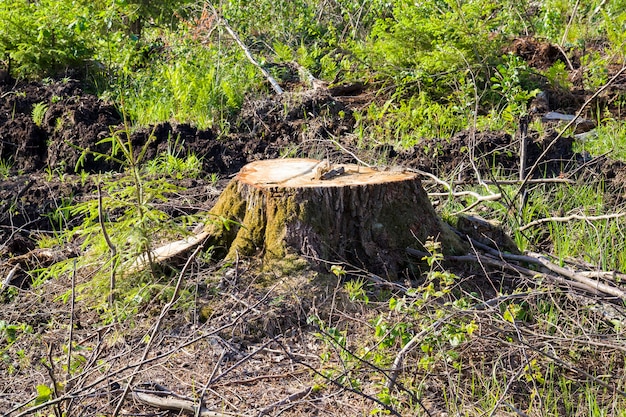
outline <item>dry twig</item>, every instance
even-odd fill
[[[448,190],[448,192],[442,193],[428,193],[428,197],[437,196],[447,196],[460,197],[469,196],[477,199],[476,201],[469,206],[458,212],[453,214],[454,216],[470,210],[485,201],[495,201],[501,199],[502,195],[499,193],[491,193],[487,195],[482,195],[472,191],[465,191],[455,192],[450,184],[434,175],[425,171],[417,169],[408,169],[409,172],[413,172],[431,179],[436,183],[441,185]],[[484,184],[481,179],[481,184]]]
[[[113,377],[133,369],[139,369],[150,363],[166,358],[177,352],[202,340],[220,333],[226,329],[236,325],[240,320],[251,312],[249,308],[240,313],[229,322],[210,331],[193,338],[152,357],[144,359],[134,363],[129,364],[99,377],[77,390],[68,392],[61,396],[40,404],[30,407],[13,417],[23,417],[34,413],[38,411],[55,405],[59,403],[79,398],[98,396],[102,394],[93,391],[89,391],[103,383],[108,381]],[[101,374],[102,368],[107,365],[105,363],[95,368],[87,369],[72,379],[85,378],[87,374],[95,372]],[[10,415],[33,402],[36,397],[27,400],[23,403],[17,405],[5,415]],[[266,301],[278,284],[267,290],[267,294],[251,307],[255,307]],[[111,361],[121,356],[125,356],[127,352],[120,353],[122,354],[107,359]]]
[[[622,212],[620,213],[613,213],[604,215],[592,216],[579,215],[577,214],[565,216],[558,216],[539,219],[532,221],[521,227],[517,230],[522,231],[527,229],[544,223],[555,222],[568,222],[573,220],[595,221],[622,218],[620,217],[626,216],[626,212]]]
[[[164,410],[168,410],[178,412],[186,411],[192,413],[197,417],[231,417],[235,416],[234,414],[212,411],[203,406],[196,406],[192,400],[175,395],[170,390],[150,390],[134,389],[132,395],[138,402]]]

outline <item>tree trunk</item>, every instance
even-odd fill
[[[309,159],[278,159],[253,162],[245,166],[223,192],[211,212],[212,216],[237,222],[226,228],[218,222],[205,232],[213,236],[212,244],[220,243],[227,251],[227,258],[257,255],[266,263],[303,258],[319,267],[328,266],[334,262],[343,262],[380,274],[395,276],[406,264],[405,248],[410,247],[423,249],[423,244],[430,236],[441,241],[444,253],[465,252],[464,244],[437,216],[416,174],[402,171],[380,171],[355,165],[328,166],[326,162]]]

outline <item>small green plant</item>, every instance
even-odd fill
[[[37,396],[35,399],[34,404],[36,405],[44,403],[48,401],[53,398],[53,390],[47,385],[41,384],[36,387],[37,392]]]
[[[55,119],[55,125],[54,130],[55,132],[59,132],[63,130],[65,124],[63,118],[59,117]]]
[[[363,278],[358,278],[347,281],[344,286],[345,289],[348,294],[351,301],[360,301],[365,304],[369,304],[369,298],[367,294],[366,287],[366,280]]]
[[[47,103],[43,102],[38,102],[40,103],[35,104],[33,108],[31,113],[33,121],[38,127],[42,126],[45,115],[49,107]]]
[[[119,320],[131,316],[146,302],[152,298],[148,295],[159,285],[161,275],[152,260],[152,247],[158,240],[187,234],[187,219],[175,219],[158,208],[158,203],[167,200],[168,194],[181,190],[169,182],[168,178],[179,178],[180,169],[187,175],[191,169],[198,173],[199,161],[194,157],[182,160],[171,154],[158,158],[156,163],[150,164],[145,161],[146,151],[154,139],[153,135],[137,150],[133,144],[130,124],[127,119],[123,129],[114,132],[100,143],[109,145],[110,154],[95,154],[96,158],[104,158],[114,161],[123,167],[122,175],[109,175],[93,177],[98,186],[98,198],[77,203],[73,205],[64,204],[62,209],[54,214],[53,218],[66,224],[69,219],[80,219],[80,223],[73,229],[62,228],[56,238],[60,241],[71,241],[79,237],[83,254],[77,260],[75,268],[71,259],[34,272],[37,282],[70,272],[75,269],[92,269],[93,278],[88,284],[77,286],[81,297],[92,299],[108,320]],[[116,280],[119,265],[134,263],[140,256],[145,256],[148,262],[146,271],[137,271],[135,280]],[[158,172],[166,172],[171,175],[153,175]],[[92,151],[85,150],[83,157]]]
[[[552,66],[545,71],[545,75],[548,81],[553,88],[571,88],[571,83],[568,78],[569,76],[565,62],[559,61],[555,62]]]
[[[0,336],[2,336],[2,341],[8,345],[13,344],[19,337],[21,333],[29,334],[33,334],[33,327],[25,323],[15,324],[8,323],[4,320],[0,320]]]
[[[353,371],[359,368],[361,364],[356,355],[347,347],[347,332],[336,327],[329,326],[317,316],[311,316],[308,320],[308,324],[313,324],[318,327],[318,331],[314,333],[317,338],[326,344],[329,349],[326,353],[322,355],[322,359],[329,362],[332,356],[331,351],[336,352],[343,364],[343,371],[329,367],[324,371],[324,376],[335,380],[341,384],[347,385],[354,389],[360,389],[360,380],[353,375]]]
[[[0,159],[0,179],[6,179],[10,177],[12,168],[13,166],[11,159],[7,159]]]
[[[194,154],[190,154],[186,156],[181,156],[182,151],[177,141],[173,143],[169,142],[167,151],[163,153],[156,158],[146,163],[145,171],[148,175],[167,176],[174,179],[193,178],[197,178],[202,170],[202,164],[199,158]]]
[[[508,117],[512,120],[520,116],[527,114],[528,110],[527,106],[530,100],[539,93],[540,89],[531,89],[529,85],[529,70],[525,62],[520,58],[514,55],[507,55],[503,57],[503,63],[497,66],[495,74],[491,78],[492,84],[491,89],[501,95],[503,100],[503,117]]]
[[[73,204],[73,197],[71,196],[69,197],[63,197],[57,204],[56,208],[50,213],[47,216],[52,226],[56,233],[63,231],[67,228],[67,221],[71,216],[71,212]]]

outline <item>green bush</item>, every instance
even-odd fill
[[[13,76],[33,77],[59,73],[68,69],[80,67],[83,62],[93,55],[93,44],[91,40],[93,24],[89,17],[92,10],[85,6],[77,6],[73,3],[45,0],[34,3],[24,0],[9,0],[0,2],[0,53],[11,58]]]
[[[449,95],[455,86],[454,80],[462,73],[469,69],[480,75],[486,60],[496,56],[501,44],[499,38],[494,35],[501,24],[500,14],[494,3],[486,0],[421,2],[403,0],[395,2],[392,17],[378,20],[374,26],[369,41],[360,52],[360,58],[380,77],[392,80],[397,85],[406,86],[407,92],[426,91],[436,97],[444,98]],[[487,78],[482,76],[483,81]]]

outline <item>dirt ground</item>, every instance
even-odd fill
[[[0,323],[23,323],[14,342],[0,338],[0,411],[12,416],[19,415],[18,408],[37,400],[37,386],[59,383],[57,397],[63,398],[68,415],[111,415],[131,374],[133,391],[163,394],[166,389],[183,396],[197,398],[201,392],[207,407],[237,415],[361,415],[385,405],[321,378],[326,364],[320,357],[326,346],[311,331],[306,319],[314,314],[334,318],[336,328],[352,321],[369,322],[375,313],[348,301],[337,280],[308,271],[293,275],[259,272],[254,260],[242,260],[238,265],[221,265],[198,259],[190,267],[186,285],[196,290],[178,314],[166,314],[150,349],[145,351],[147,337],[160,312],[156,302],[147,299],[137,316],[123,322],[102,324],[100,313],[79,297],[72,313],[67,300],[71,276],[49,281],[34,289],[24,274],[15,276],[7,283],[17,289],[10,295],[0,294]],[[515,177],[519,169],[518,138],[503,133],[463,131],[448,139],[431,138],[409,150],[382,146],[372,149],[356,149],[352,132],[355,122],[352,111],[370,100],[367,90],[359,86],[351,89],[296,92],[246,101],[236,125],[227,136],[185,124],[165,123],[132,132],[132,144],[138,149],[153,135],[147,156],[148,160],[167,150],[169,138],[176,138],[184,152],[194,153],[202,159],[203,173],[199,179],[179,181],[186,191],[172,197],[166,211],[172,214],[192,214],[209,209],[230,177],[249,161],[286,156],[331,157],[337,162],[379,161],[381,156],[395,164],[468,183],[476,180],[474,165],[486,180],[494,169]],[[91,174],[121,170],[116,164],[90,154],[81,159],[84,149],[106,154],[109,150],[103,140],[122,127],[121,115],[113,105],[85,92],[76,80],[59,80],[46,83],[6,83],[0,86],[0,160],[7,171],[0,174],[0,279],[9,278],[18,258],[36,252],[36,237],[55,232],[49,214],[70,199],[77,202],[95,198],[95,185],[75,172],[77,168]],[[615,204],[623,203],[626,174],[625,164],[600,156],[576,154],[572,149],[573,138],[563,137],[553,146],[538,169],[538,175],[567,178],[592,177],[606,182],[606,190]],[[524,38],[510,48],[537,68],[545,68],[561,56],[558,49]],[[581,88],[570,91],[549,91],[548,109],[573,114],[592,93]],[[548,127],[543,135],[530,131],[529,160],[534,161],[557,134]],[[121,416],[155,412],[136,395],[122,404]],[[424,406],[437,416],[439,388],[434,381],[423,398]],[[609,106],[611,94],[623,94],[626,78],[599,99]],[[505,285],[487,279],[475,289],[485,294]],[[48,105],[40,124],[34,123],[33,110],[39,102]],[[50,264],[55,259],[41,256],[27,266],[34,268]],[[72,327],[73,355],[68,355],[69,328]],[[78,285],[88,282],[88,276],[76,276]],[[471,161],[467,146],[473,146],[475,161]],[[211,181],[210,174],[219,174],[220,182]],[[162,301],[163,294],[155,292],[152,299]],[[364,387],[377,382],[362,380]]]

